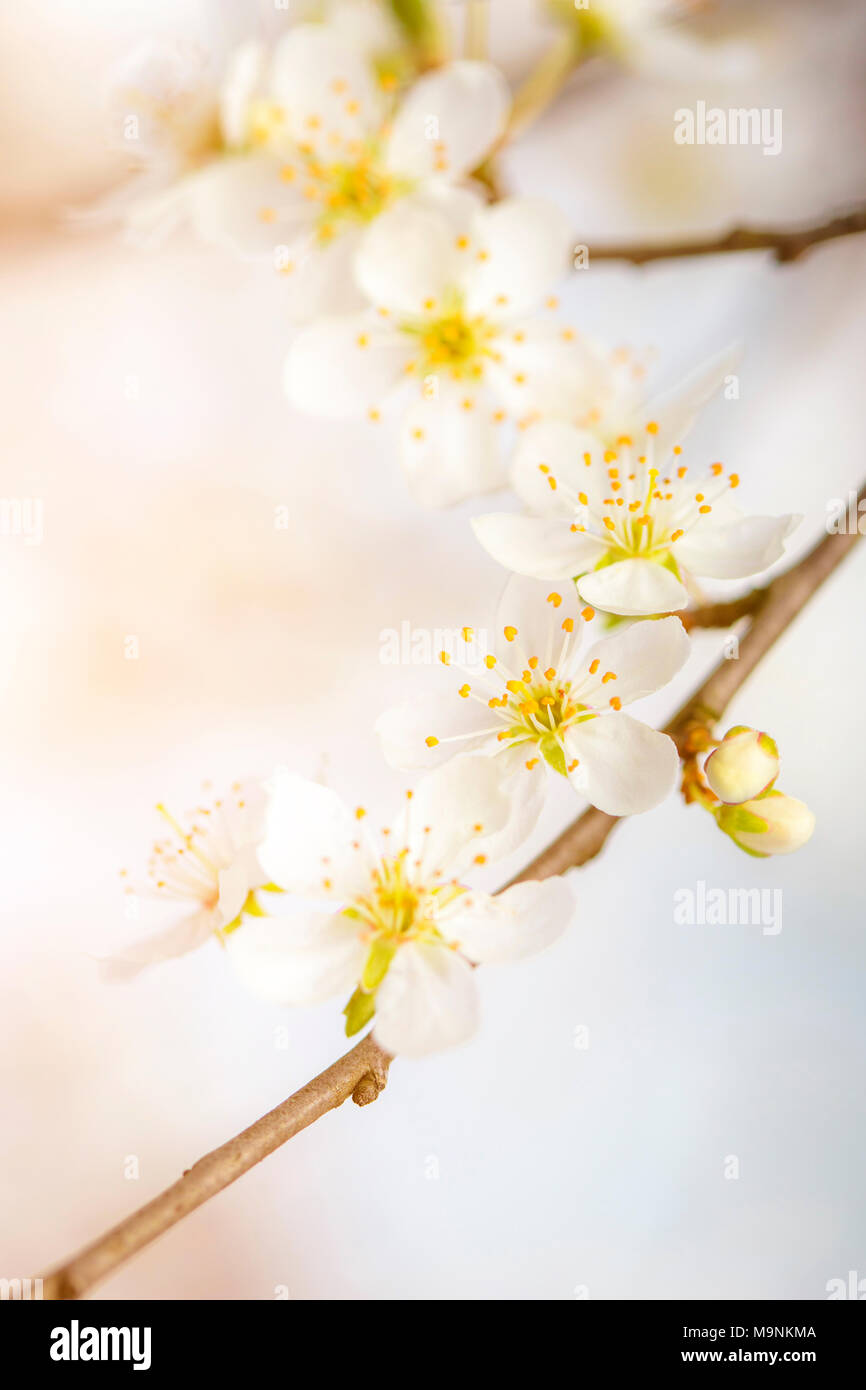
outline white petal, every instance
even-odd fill
[[[624,705],[653,693],[668,683],[684,665],[690,653],[690,641],[679,618],[672,616],[660,619],[636,622],[623,631],[598,641],[584,654],[583,661],[587,668],[598,662],[597,673],[592,690],[588,684],[580,686],[580,701],[596,708],[607,706],[610,695],[618,697]],[[616,681],[603,682],[602,677],[609,672],[615,672]]]
[[[522,845],[535,828],[544,805],[552,771],[545,762],[536,756],[536,750],[529,746],[505,748],[501,747],[492,758],[501,778],[501,788],[509,803],[510,813],[502,828],[484,841],[483,851],[488,861],[497,862]]]
[[[614,563],[583,576],[578,582],[578,590],[582,598],[594,607],[610,613],[628,616],[642,616],[675,611],[688,605],[688,594],[685,588],[667,567],[641,559],[629,559]]]
[[[430,315],[444,292],[456,280],[460,258],[451,217],[427,201],[403,198],[373,221],[363,238],[355,260],[355,273],[359,285],[372,304],[400,314],[424,317]],[[457,197],[455,217],[467,207],[462,196]]]
[[[282,769],[277,769],[272,780],[265,837],[259,849],[259,859],[270,881],[285,889],[299,893],[344,900],[363,890],[368,881],[369,867],[365,851],[359,846],[358,819],[332,790]]]
[[[439,175],[456,180],[478,167],[504,130],[511,102],[508,84],[498,69],[484,62],[458,61],[430,73],[416,82],[396,116],[386,150],[386,162],[391,169],[418,179]]]
[[[611,815],[629,815],[643,812],[657,805],[674,790],[679,770],[679,761],[674,740],[627,715],[616,713],[598,716],[572,728],[564,737],[569,760],[578,759],[578,766],[570,775],[571,783],[598,808]]]
[[[242,857],[218,872],[218,884],[219,890],[218,909],[220,925],[226,926],[238,917],[247,898],[251,886],[246,864]]]
[[[409,351],[403,338],[370,322],[366,315],[324,318],[303,329],[294,340],[286,363],[284,383],[290,401],[299,410],[329,418],[358,418],[379,405],[401,384],[409,358]]]
[[[422,880],[435,875],[446,877],[457,876],[470,864],[477,853],[486,850],[485,837],[492,835],[504,826],[510,814],[509,802],[502,788],[502,781],[495,759],[482,754],[459,755],[423,777],[392,828],[391,843],[396,851],[408,847],[410,866]]]
[[[359,937],[356,924],[340,914],[328,915],[311,915],[302,920],[287,918],[250,918],[228,936],[226,943],[230,961],[246,987],[259,996],[273,1002],[290,1005],[313,1005],[342,992],[350,994],[359,980],[367,950]]]
[[[610,368],[580,339],[573,339],[556,322],[518,321],[496,339],[496,344],[501,360],[492,362],[486,369],[486,378],[509,410],[521,420],[536,415],[573,419],[585,417],[593,406],[603,406],[610,393]]]
[[[426,946],[410,943],[399,950],[378,992],[374,1032],[375,1038],[388,1052],[409,1057],[419,1057],[462,1042],[474,1033],[478,1025],[479,1011],[476,981],[471,965],[453,950],[439,946]]]
[[[596,492],[602,497],[597,477],[600,469],[585,466],[585,454],[597,457],[601,443],[597,435],[560,420],[543,420],[523,430],[514,455],[511,473],[511,486],[532,513],[574,515],[574,500],[583,491],[590,499]],[[551,477],[556,481],[556,488],[552,488],[549,481]]]
[[[542,882],[531,881],[518,884],[495,896],[474,893],[457,904],[454,911],[440,921],[440,929],[447,938],[456,943],[463,954],[476,963],[494,964],[521,959],[544,949],[561,935],[570,922],[574,908],[574,897],[569,883],[564,878],[554,877]]]
[[[484,393],[443,376],[436,379],[435,394],[420,396],[409,408],[404,417],[401,434],[401,462],[413,495],[421,504],[431,507],[451,506],[467,497],[480,495],[505,485],[505,463],[499,439],[499,427],[493,419],[491,406]]]
[[[276,248],[312,226],[313,218],[310,207],[294,187],[280,178],[280,165],[269,154],[239,155],[217,159],[188,181],[188,204],[191,223],[202,240],[246,257],[274,260]]]
[[[399,51],[403,43],[403,32],[396,20],[380,0],[328,0],[326,20],[331,29],[340,36],[341,42],[362,53],[369,63],[382,55]]]
[[[295,240],[285,243],[285,264],[280,277],[280,286],[287,291],[287,311],[294,322],[305,322],[316,318],[360,313],[366,306],[366,299],[357,286],[354,275],[354,260],[362,235],[360,228],[351,225],[323,244],[313,232],[306,232]]]
[[[572,578],[593,567],[605,552],[605,544],[590,535],[573,531],[568,519],[524,516],[502,513],[492,513],[472,519],[472,526],[481,545],[501,564],[519,574],[545,580],[563,580]]]
[[[131,944],[123,949],[121,955],[100,961],[100,973],[104,979],[115,981],[132,978],[148,965],[185,955],[203,945],[222,924],[219,914],[209,909],[201,909],[168,928]]]
[[[567,636],[569,650],[574,651],[580,644],[585,634],[586,624],[581,616],[581,604],[572,580],[559,581],[541,580],[514,575],[507,582],[498,606],[494,648],[497,656],[513,672],[520,673],[532,658],[537,658],[541,670],[551,665],[559,667],[560,655]]]
[[[573,238],[567,221],[556,206],[540,200],[525,198],[509,198],[479,213],[474,224],[470,266],[463,275],[468,312],[513,317],[536,309],[569,268],[569,257]]]
[[[470,698],[463,698],[458,694],[459,678],[454,676],[452,689],[447,693],[424,697],[389,709],[380,716],[375,725],[385,759],[393,767],[407,769],[431,768],[460,753],[473,751],[486,740],[484,731],[496,722],[488,709]],[[428,747],[426,741],[429,736],[440,740],[435,747]]]
[[[659,426],[655,439],[655,459],[660,461],[666,458],[674,446],[681,444],[704,406],[724,385],[728,376],[738,368],[742,354],[739,346],[733,345],[715,357],[701,364],[674,389],[651,399],[643,408],[640,426],[654,420]]]
[[[230,147],[240,147],[246,142],[248,135],[248,120],[251,102],[257,94],[264,78],[266,54],[266,47],[258,40],[249,40],[239,45],[229,56],[219,94],[219,111],[220,127],[225,144]]]
[[[284,112],[284,128],[289,138],[328,151],[330,160],[343,156],[352,142],[362,140],[377,129],[384,111],[384,97],[374,82],[368,63],[360,52],[340,40],[327,25],[303,24],[294,27],[278,41],[273,54],[270,77],[271,95]],[[340,143],[335,145],[331,138],[336,136]]]
[[[787,515],[779,517],[749,517],[722,523],[714,523],[711,517],[700,519],[675,546],[674,554],[690,572],[702,577],[725,579],[746,577],[761,573],[784,554],[784,541],[799,518]]]

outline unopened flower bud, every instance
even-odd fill
[[[704,766],[704,774],[711,789],[722,802],[729,804],[740,804],[768,792],[779,773],[780,763],[777,746],[768,734],[743,726],[737,726],[729,730],[721,744],[711,753]]]
[[[718,824],[743,850],[760,857],[793,852],[806,843],[812,835],[816,819],[805,803],[776,791],[772,791],[764,796],[731,806],[722,806],[717,813]]]

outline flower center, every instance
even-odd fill
[[[491,346],[497,335],[497,327],[481,316],[470,316],[466,313],[462,296],[457,290],[446,293],[440,305],[430,299],[423,305],[429,317],[402,323],[403,331],[417,338],[421,353],[421,360],[416,367],[424,376],[445,368],[454,379],[481,378],[486,360],[495,359],[496,355]]]
[[[557,683],[555,674],[541,682],[532,679],[532,671],[524,671],[522,680],[512,679],[505,684],[507,693],[499,698],[499,706],[509,723],[497,733],[497,740],[512,746],[531,741],[549,765],[564,775],[569,769],[562,738],[571,725],[596,716],[587,706],[572,697],[570,682]]]
[[[546,658],[527,656],[520,645],[518,627],[509,625],[502,630],[523,668],[519,676],[501,659],[489,654],[475,672],[459,666],[469,678],[457,689],[459,697],[484,704],[495,721],[490,727],[448,737],[441,741],[449,743],[489,735],[509,750],[531,742],[551,768],[565,775],[574,771],[579,761],[566,756],[565,735],[571,727],[598,716],[600,704],[618,712],[623,703],[617,694],[607,698],[607,686],[618,679],[616,671],[602,671],[600,658],[593,657],[584,671],[575,670],[575,652],[581,637],[575,637],[575,619],[566,616],[561,625],[562,639],[557,656],[550,641]],[[564,602],[561,594],[552,590],[547,600],[557,610]],[[434,733],[424,739],[428,748],[436,747],[441,739]],[[584,623],[592,620],[595,611],[587,606],[580,615]],[[532,756],[524,764],[530,772],[539,763],[539,756]],[[439,658],[445,666],[452,666],[451,654],[443,650]],[[475,637],[472,627],[462,629],[465,644]],[[489,694],[490,684],[500,693]]]
[[[562,484],[545,463],[538,466],[553,491],[558,491],[575,510],[572,532],[593,534],[608,547],[595,569],[623,560],[639,558],[661,564],[678,574],[674,545],[699,521],[713,512],[713,504],[727,489],[737,487],[740,479],[736,473],[726,474],[721,463],[712,463],[709,475],[698,487],[687,479],[688,469],[678,463],[680,447],[673,448],[674,462],[668,475],[653,463],[653,446],[658,424],[647,424],[644,451],[635,457],[632,439],[624,435],[598,459],[589,451],[582,456],[587,470],[585,490]]]
[[[387,171],[381,162],[379,141],[342,141],[341,157],[328,159],[321,147],[306,142],[294,145],[279,170],[280,177],[286,184],[296,184],[307,201],[320,205],[321,210],[316,223],[316,237],[322,243],[328,243],[341,229],[341,225],[350,222],[368,222],[376,218],[397,198],[410,192],[413,185],[411,180]],[[279,122],[272,132],[263,134],[254,142],[268,144],[273,140],[279,146]],[[264,221],[274,221],[277,215],[275,208],[261,207],[258,216]]]
[[[435,924],[435,911],[442,907],[442,893],[455,894],[455,884],[427,886],[414,882],[406,871],[407,850],[397,855],[381,859],[372,873],[370,892],[354,899],[343,914],[363,924],[369,929],[373,939],[383,939],[395,945],[411,939],[440,939]]]

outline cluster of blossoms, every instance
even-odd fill
[[[740,478],[718,462],[693,467],[681,444],[695,417],[731,369],[729,355],[701,368],[674,394],[647,403],[630,359],[590,341],[556,318],[554,291],[569,263],[571,231],[556,209],[534,199],[508,198],[489,205],[472,175],[496,149],[509,127],[510,93],[503,77],[486,61],[447,61],[418,76],[418,53],[388,7],[365,0],[331,0],[322,23],[299,23],[268,50],[252,43],[232,54],[215,86],[198,60],[146,51],[122,73],[118,111],[136,103],[143,160],[131,190],[110,208],[137,234],[156,236],[185,221],[205,240],[272,262],[300,325],[285,366],[286,391],[296,407],[322,415],[381,420],[397,411],[403,467],[418,500],[439,507],[509,484],[524,509],[478,515],[472,525],[481,544],[510,574],[498,611],[493,650],[476,659],[472,627],[463,628],[465,658],[443,651],[444,684],[427,698],[383,713],[376,730],[390,765],[423,773],[395,821],[375,833],[365,808],[349,809],[327,788],[280,769],[266,786],[241,784],[183,824],[160,808],[171,834],[154,847],[150,873],[159,895],[192,900],[193,914],[106,964],[122,976],[216,938],[246,984],[269,999],[297,1005],[343,995],[349,1036],[369,1023],[387,1050],[415,1056],[461,1041],[475,1028],[478,1010],[475,965],[514,960],[547,946],[567,927],[572,911],[571,885],[559,878],[523,881],[493,896],[471,885],[475,872],[520,847],[537,823],[552,776],[564,777],[580,797],[613,817],[648,812],[675,789],[681,766],[675,741],[625,711],[672,681],[688,659],[690,642],[678,613],[700,596],[699,581],[755,576],[778,559],[797,517],[744,516],[733,504]],[[704,805],[739,847],[757,855],[786,852],[807,840],[813,824],[807,808],[775,791],[778,757],[768,736],[738,727],[683,778],[686,798]],[[635,52],[659,6],[607,2],[577,14],[568,42],[590,53]]]

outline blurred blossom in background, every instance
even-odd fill
[[[74,230],[68,215],[122,182],[126,164],[108,137],[102,96],[111,66],[147,37],[180,37],[218,55],[252,32],[278,34],[287,17],[269,4],[33,1],[0,14],[4,499],[28,504],[40,527],[0,536],[4,796],[0,1059],[3,1273],[35,1273],[96,1235],[344,1051],[339,1015],[330,1007],[290,1014],[242,995],[215,946],[114,990],[99,982],[95,959],[138,935],[118,875],[146,859],[156,801],[194,807],[205,779],[220,786],[283,762],[385,812],[407,781],[383,765],[372,727],[380,711],[429,687],[429,670],[380,661],[384,630],[488,623],[505,575],[470,536],[477,500],[450,512],[425,512],[408,497],[396,455],[375,430],[292,414],[279,375],[291,333],[278,276],[177,235],[153,254],[127,247],[111,228]],[[568,1298],[582,1285],[595,1297],[824,1297],[827,1280],[864,1267],[862,1063],[862,740],[864,553],[856,553],[790,630],[727,712],[731,722],[770,726],[785,754],[785,777],[818,814],[810,848],[785,860],[751,861],[675,800],[618,830],[603,857],[577,876],[577,925],[546,954],[483,981],[484,1029],[466,1049],[396,1068],[376,1107],[336,1111],[146,1251],[98,1291],[108,1298],[269,1298],[284,1284],[293,1298]],[[592,246],[820,220],[863,199],[866,27],[858,0],[778,2],[701,8],[690,26],[702,39],[751,44],[756,64],[739,79],[629,72],[598,61],[578,73],[556,106],[502,158],[505,185],[559,202],[591,258],[561,292],[563,316],[586,331],[644,354],[659,385],[736,339],[745,345],[738,400],[715,400],[690,441],[695,456],[739,469],[753,511],[804,513],[793,557],[821,534],[828,502],[856,487],[863,469],[862,372],[866,317],[866,240],[837,240],[782,268],[761,254],[665,262],[644,270],[591,262]],[[782,890],[784,930],[676,925],[672,896],[695,882]],[[782,110],[783,147],[677,145],[673,113],[697,103]],[[492,55],[515,87],[550,44],[557,20],[533,0],[491,0]],[[640,717],[663,721],[719,654],[724,634],[702,633],[678,682],[645,703]],[[574,794],[563,784],[515,870],[572,818]]]

